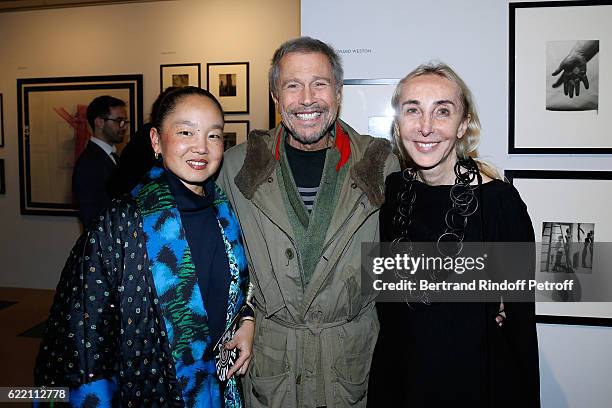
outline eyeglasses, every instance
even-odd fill
[[[126,119],[119,118],[115,118],[101,117],[102,119],[107,120],[113,121],[117,123],[120,128],[122,128],[128,124],[130,123],[130,121]]]

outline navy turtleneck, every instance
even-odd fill
[[[213,204],[215,197],[215,186],[211,177],[204,182],[204,195],[200,196],[189,190],[176,175],[167,170],[170,189],[175,198],[190,249],[205,307],[208,315],[208,323],[212,344],[216,343],[225,329],[229,287],[230,281],[229,262]]]

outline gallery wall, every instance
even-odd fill
[[[0,158],[5,160],[6,194],[0,196],[0,286],[55,289],[61,269],[80,230],[77,219],[72,217],[21,215],[19,200],[19,167],[16,82],[17,78],[35,78],[100,75],[144,74],[144,117],[148,116],[151,104],[159,92],[160,64],[200,63],[202,67],[202,86],[206,87],[206,63],[248,61],[250,65],[250,111],[248,115],[226,115],[227,120],[250,120],[250,128],[268,128],[268,95],[267,72],[273,51],[285,40],[300,35],[299,0],[177,0],[22,12],[0,13],[0,36],[3,40],[0,50],[0,91],[3,95],[5,145],[0,150]]]
[[[612,170],[612,156],[575,154],[551,155],[535,154],[525,155],[508,155],[508,98],[509,32],[508,15],[509,5],[507,1],[475,0],[460,2],[453,0],[419,1],[385,0],[374,2],[367,0],[310,0],[301,2],[302,34],[317,37],[331,43],[343,55],[346,79],[399,79],[419,64],[432,60],[445,61],[457,70],[471,89],[478,105],[483,130],[480,151],[481,155],[502,169]],[[541,382],[542,406],[551,408],[580,407],[598,408],[609,407],[612,400],[612,389],[608,381],[612,376],[612,350],[612,328],[561,324],[538,324]],[[345,101],[344,106],[364,105],[368,102]],[[581,199],[576,197],[578,204],[572,211],[577,215],[580,211],[579,204]],[[379,98],[375,92],[369,92],[370,97]],[[356,92],[345,90],[345,97]],[[580,129],[576,129],[576,139],[580,138]]]

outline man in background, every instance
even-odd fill
[[[119,158],[116,152],[116,145],[123,141],[129,122],[127,118],[126,104],[122,100],[109,96],[101,96],[94,99],[87,108],[87,120],[94,134],[75,164],[72,179],[72,188],[75,202],[79,211],[79,218],[85,228],[89,226],[98,214],[101,211],[109,205],[112,197],[109,181],[117,166]]]

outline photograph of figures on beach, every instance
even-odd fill
[[[542,252],[540,262],[540,272],[592,273],[593,261],[593,248],[595,224],[593,223],[548,222],[544,222],[542,230]]]

